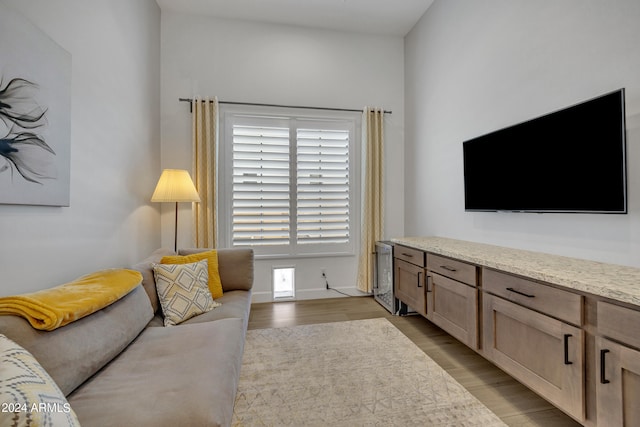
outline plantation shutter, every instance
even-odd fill
[[[238,123],[233,125],[233,163],[232,242],[233,246],[248,245],[252,246],[271,245],[288,245],[290,241],[291,218],[290,175],[290,148],[288,127],[246,125]]]
[[[316,129],[309,127],[298,127],[296,134],[297,158],[297,171],[296,190],[297,208],[296,212],[297,228],[297,244],[348,243],[350,236],[350,206],[349,191],[350,187],[349,170],[349,151],[350,133],[348,129]]]
[[[358,159],[354,144],[356,132],[355,118],[298,117],[287,114],[227,114],[225,119],[222,169],[225,180],[223,187],[224,206],[221,210],[222,238],[229,246],[252,246],[258,256],[277,256],[352,255],[359,230],[350,227],[358,213],[357,175]]]

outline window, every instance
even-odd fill
[[[359,210],[356,183],[357,162],[355,158],[356,118],[353,114],[345,118],[327,118],[294,116],[254,115],[226,112],[225,117],[224,135],[222,139],[224,166],[221,170],[222,186],[225,190],[223,207],[220,211],[221,237],[230,246],[251,246],[260,255],[297,256],[325,254],[353,254],[356,231],[353,224]]]

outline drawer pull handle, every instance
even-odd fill
[[[455,272],[458,270],[454,268],[446,265],[441,265],[440,268],[444,269],[451,272]]]
[[[568,360],[568,347],[569,346],[568,341],[571,336],[572,338],[572,335],[570,334],[564,334],[564,364],[566,365],[570,365],[574,363]]]
[[[432,280],[432,276],[428,275],[426,276],[427,280],[427,284],[426,291],[428,293],[432,292],[432,290],[430,290],[429,283],[430,285],[430,280]]]
[[[601,349],[600,352],[600,383],[603,384],[607,384],[611,382],[607,379],[606,380],[605,369],[605,355],[611,351],[607,349]]]
[[[528,298],[535,298],[535,295],[527,294],[510,287],[507,287],[506,290],[509,291],[513,292],[520,295],[524,296]]]
[[[404,253],[403,251],[402,255],[405,256],[409,258],[413,258],[413,255],[408,253]]]
[[[421,276],[422,272],[418,272],[417,277],[417,287],[420,288],[422,287],[421,282]]]

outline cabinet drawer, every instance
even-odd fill
[[[640,312],[601,301],[597,302],[597,321],[599,334],[603,335],[630,345],[640,349]]]
[[[575,325],[581,326],[583,321],[583,297],[573,293],[507,274],[484,268],[483,273],[483,281],[482,285],[484,290],[519,304]]]
[[[429,270],[445,276],[473,286],[477,285],[476,276],[476,266],[457,260],[433,254],[427,254],[427,267]]]
[[[397,258],[418,266],[423,267],[425,266],[425,252],[420,250],[400,245],[395,246],[394,254],[395,258]]]

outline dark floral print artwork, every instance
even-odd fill
[[[18,205],[64,207],[70,206],[71,161],[71,54],[40,28],[36,26],[17,10],[0,1],[0,211],[5,209],[4,205]]]
[[[23,78],[13,78],[4,83],[0,78],[0,120],[4,125],[0,138],[0,173],[12,173],[12,178],[16,171],[21,178],[30,182],[41,184],[42,180],[55,177],[51,170],[51,161],[50,156],[55,156],[55,152],[37,132],[47,125],[46,116],[47,110],[36,102],[35,97],[38,88],[36,84]]]

